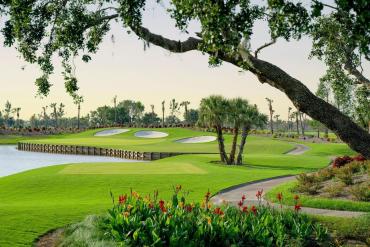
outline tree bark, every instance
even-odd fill
[[[234,131],[233,136],[232,145],[230,153],[229,160],[230,164],[233,164],[235,160],[236,148],[239,131],[239,128],[236,126],[234,126]]]
[[[338,135],[340,139],[346,143],[354,150],[360,153],[370,160],[370,134],[366,131],[357,125],[348,117],[342,113],[335,107],[314,95],[302,82],[292,77],[284,71],[275,65],[252,56],[241,44],[238,54],[224,54],[220,52],[217,54],[218,58],[224,61],[247,70],[256,75],[261,83],[267,83],[286,94],[298,110],[303,112],[312,118],[321,122]],[[159,46],[170,51],[180,53],[194,50],[198,50],[202,40],[195,38],[190,38],[185,41],[172,40],[157,34],[152,33],[147,29],[143,27],[133,27],[132,30],[141,38],[146,41]]]
[[[244,150],[245,142],[246,144],[246,139],[248,135],[250,130],[250,126],[246,125],[242,127],[241,139],[240,143],[239,152],[237,158],[236,164],[238,165],[242,165],[243,161],[242,159]]]
[[[80,129],[80,105],[78,105],[78,111],[77,124],[77,128]]]
[[[228,164],[230,164],[230,163],[225,150],[224,141],[222,130],[222,127],[220,126],[216,126],[217,139],[218,143],[219,150],[221,162]]]

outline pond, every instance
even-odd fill
[[[110,157],[100,156],[77,155],[55,154],[35,152],[18,151],[14,145],[0,145],[0,177],[1,177],[21,172],[37,168],[55,165],[77,163],[87,163],[110,162],[143,162],[143,161],[123,159]]]

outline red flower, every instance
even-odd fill
[[[250,209],[256,216],[257,210],[257,209],[253,204],[252,207]]]
[[[242,207],[243,205],[243,201],[239,201],[238,204],[239,207]]]
[[[301,204],[296,204],[294,207],[294,209],[297,213],[300,209],[301,211]]]
[[[127,198],[127,195],[120,195],[119,198],[119,204],[124,204]]]
[[[299,196],[297,195],[296,195],[292,198],[297,201],[298,199],[299,201]]]
[[[214,209],[214,213],[218,215],[222,215],[225,213],[218,207]]]
[[[185,208],[186,211],[188,212],[192,212],[193,207],[190,205],[186,205]]]
[[[277,198],[279,202],[281,202],[283,198],[283,196],[281,192],[280,192],[277,194]]]
[[[246,206],[245,205],[242,209],[243,212],[248,212],[248,207]]]
[[[256,194],[257,199],[260,200],[262,196],[263,193],[263,189],[259,190],[258,190]]]
[[[246,197],[244,194],[242,197],[242,201],[245,201]]]
[[[167,210],[164,205],[166,203],[162,200],[159,201],[159,206],[162,212],[167,212]]]

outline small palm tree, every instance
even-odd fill
[[[250,105],[245,105],[243,109],[242,128],[241,139],[239,147],[239,152],[237,157],[236,162],[237,165],[241,165],[243,162],[242,158],[243,158],[244,147],[245,147],[247,137],[252,127],[253,126],[261,128],[265,126],[267,122],[267,115],[263,114],[258,111],[257,105],[252,106]]]
[[[20,126],[19,121],[21,108],[19,107],[15,107],[17,108],[13,108],[13,110],[12,110],[14,114],[16,114],[17,119],[16,120],[16,125],[19,129],[19,124]]]
[[[229,163],[234,163],[235,159],[236,149],[238,136],[239,134],[239,129],[241,126],[245,118],[246,110],[249,106],[249,104],[247,100],[240,98],[236,98],[229,100],[229,104],[228,121],[233,127],[233,137],[229,160],[231,162]]]
[[[228,101],[224,97],[216,95],[211,96],[201,100],[199,111],[199,119],[198,121],[200,125],[212,127],[216,130],[217,136],[218,145],[221,161],[222,163],[230,164],[230,163],[225,150],[224,140],[222,130],[222,128],[227,119],[227,114],[229,106]]]
[[[163,101],[161,102],[162,106],[162,127],[164,127],[165,117],[165,101]]]
[[[80,117],[81,103],[85,102],[84,101],[84,100],[83,96],[76,96],[74,99],[74,104],[77,105],[77,128],[80,129]]]
[[[184,101],[180,103],[180,107],[184,107],[185,113],[184,112],[184,117],[185,121],[187,120],[188,116],[188,105],[191,103],[188,101]]]

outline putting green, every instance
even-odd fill
[[[83,219],[86,215],[106,212],[111,205],[110,190],[116,196],[122,193],[127,193],[132,188],[142,194],[152,193],[157,188],[162,199],[169,199],[172,194],[172,185],[181,184],[185,189],[190,191],[189,199],[200,201],[208,189],[213,193],[230,186],[250,181],[283,175],[294,174],[313,170],[327,165],[331,155],[353,154],[345,144],[308,144],[311,149],[303,155],[292,156],[282,154],[294,147],[294,144],[265,137],[253,136],[248,138],[244,157],[245,165],[241,166],[227,166],[216,163],[219,159],[219,155],[185,155],[168,158],[148,163],[132,163],[74,164],[46,167],[0,178],[0,246],[30,246],[36,237],[51,229],[63,226]],[[80,145],[102,146],[141,151],[177,151],[208,152],[217,151],[217,143],[183,144],[173,142],[178,139],[213,134],[186,129],[160,129],[170,135],[164,138],[154,139],[137,138],[133,134],[141,129],[134,129],[130,132],[107,137],[94,137],[94,133],[101,130],[88,131],[73,135],[60,135],[32,141],[39,143],[52,143]],[[231,135],[225,135],[226,147],[230,147]]]

